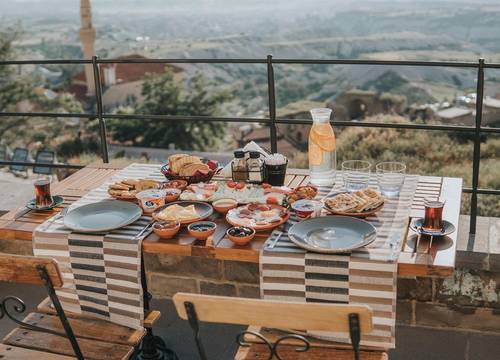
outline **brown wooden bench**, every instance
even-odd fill
[[[44,285],[50,296],[38,306],[38,310],[29,314],[21,321],[15,316],[24,312],[25,306],[21,299],[11,296],[0,299],[0,318],[5,317],[9,318],[20,325],[4,338],[0,347],[0,359],[4,360],[19,359],[56,360],[73,358],[103,360],[128,359],[136,353],[147,330],[138,330],[114,324],[105,320],[64,312],[54,291],[63,285],[63,280],[55,260],[24,256],[0,255],[0,281],[28,284]],[[150,327],[160,315],[158,311],[148,312],[146,322]]]
[[[300,303],[265,300],[178,293],[173,298],[177,312],[182,319],[188,320],[194,332],[199,353],[202,360],[208,359],[203,346],[199,329],[199,321],[215,323],[221,323],[245,325],[253,325],[240,334],[237,340],[240,346],[235,357],[236,360],[250,359],[255,360],[262,360],[271,359],[272,355],[279,359],[288,360],[314,360],[324,359],[347,360],[387,360],[387,354],[384,350],[367,349],[360,350],[359,345],[360,334],[373,330],[372,318],[372,311],[368,306],[360,305],[309,303]],[[323,341],[316,341],[289,330],[280,331],[267,329],[306,329],[320,331],[328,331],[350,334],[351,344],[341,344]]]

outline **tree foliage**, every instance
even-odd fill
[[[133,106],[118,109],[116,113],[157,115],[161,114],[174,115],[218,116],[220,105],[231,97],[227,91],[218,91],[211,90],[211,85],[204,76],[198,73],[188,82],[186,91],[178,81],[176,81],[172,72],[167,69],[163,74],[147,75],[142,86],[143,101]],[[121,142],[128,142],[133,144],[154,147],[167,147],[174,143],[175,148],[195,150],[207,150],[216,148],[224,137],[226,127],[224,123],[207,121],[177,121],[143,120],[138,119],[127,121],[119,120],[111,121],[109,125],[113,138]]]
[[[81,105],[70,93],[60,93],[53,97],[46,96],[45,89],[36,86],[31,76],[16,73],[16,68],[8,66],[0,66],[0,111],[9,112],[15,112],[20,111],[19,104],[24,101],[29,110],[40,112],[59,112],[63,113],[74,112],[79,113],[83,111]],[[1,141],[9,145],[29,146],[32,142],[41,142],[44,148],[54,148],[61,137],[67,136],[69,132],[75,133],[74,124],[64,119],[53,119],[33,117],[28,118],[18,117],[5,117],[0,123]],[[11,44],[19,37],[19,30],[9,28],[0,32],[0,60],[9,60],[15,58],[15,53]]]

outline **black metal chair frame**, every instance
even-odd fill
[[[55,161],[55,152],[47,150],[39,150],[36,154],[35,159],[35,163],[49,164],[53,164]],[[35,174],[50,175],[52,172],[52,167],[46,167],[34,166],[32,171]],[[49,160],[40,158],[44,155],[50,155],[51,159]]]
[[[10,313],[8,304],[12,303],[11,307],[16,313],[21,314],[26,310],[26,305],[20,298],[13,296],[8,296],[2,299],[0,306],[0,320],[5,316],[17,324],[23,327],[31,330],[43,332],[67,338],[70,342],[76,357],[79,360],[84,360],[82,353],[70,324],[59,300],[52,282],[45,266],[38,264],[36,268],[42,281],[53,304],[58,317],[59,318],[64,329],[64,332],[57,331],[30,324],[18,319]]]
[[[254,336],[260,339],[264,345],[268,346],[269,354],[267,360],[271,360],[275,358],[278,360],[286,360],[281,357],[279,353],[279,345],[285,340],[293,339],[298,340],[305,344],[301,347],[297,347],[296,352],[307,352],[310,347],[310,343],[308,339],[301,335],[291,333],[278,337],[274,343],[268,340],[265,336],[258,332],[246,330],[239,333],[236,338],[236,343],[240,346],[249,346],[252,344],[244,340],[246,335]],[[190,326],[192,329],[198,352],[201,360],[208,360],[201,337],[199,322],[194,303],[186,301],[184,305]],[[359,346],[361,337],[360,328],[359,315],[356,313],[350,313],[348,317],[350,338],[355,360],[360,360],[360,351]]]
[[[29,150],[25,148],[17,147],[14,150],[12,157],[12,161],[15,162],[23,161],[23,162],[27,161],[27,160],[29,156]],[[23,165],[10,165],[8,169],[14,172],[26,172],[27,174],[27,166]],[[24,152],[26,152],[26,156],[23,157],[23,159],[16,159],[16,153],[20,153],[18,152],[22,150]]]
[[[68,338],[74,351],[75,355],[78,360],[84,360],[82,353],[70,324],[59,300],[52,282],[45,266],[38,264],[36,268],[45,287],[51,301],[64,329],[64,333],[23,322],[10,313],[10,309],[19,314],[25,313],[26,306],[23,300],[14,296],[8,296],[2,299],[0,303],[0,320],[5,316],[17,324],[25,328],[36,331],[44,332],[63,337]],[[171,350],[167,348],[165,342],[159,337],[154,335],[152,328],[146,328],[146,333],[144,337],[132,357],[141,360],[178,360],[177,355]],[[142,258],[141,279],[144,291],[144,307],[145,311],[149,311],[150,307],[150,301],[152,297],[147,290],[147,284],[144,266],[144,261]]]

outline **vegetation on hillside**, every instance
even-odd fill
[[[218,116],[220,106],[231,97],[227,91],[212,91],[209,84],[204,76],[196,73],[188,82],[188,87],[185,91],[182,84],[176,82],[171,71],[167,70],[161,75],[147,75],[142,88],[143,101],[131,107],[117,109],[118,113],[157,115],[179,115]],[[109,122],[110,133],[115,141],[126,142],[136,145],[142,145],[152,147],[168,147],[173,144],[176,148],[198,150],[214,150],[220,145],[225,136],[226,124],[220,122],[200,121],[167,121],[138,119],[129,121],[115,120]]]

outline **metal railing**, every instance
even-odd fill
[[[479,175],[481,150],[480,148],[482,134],[500,134],[500,128],[482,127],[482,119],[484,88],[484,69],[500,69],[500,63],[486,63],[483,58],[475,62],[427,61],[392,61],[344,59],[319,60],[313,59],[277,59],[269,55],[264,59],[147,59],[143,58],[131,59],[100,59],[95,56],[88,60],[14,60],[0,61],[0,66],[13,65],[62,65],[79,64],[92,66],[96,91],[95,95],[96,111],[92,113],[44,113],[0,112],[0,117],[40,117],[63,118],[74,117],[91,119],[97,119],[99,123],[101,156],[104,163],[109,161],[107,142],[107,136],[105,119],[119,119],[126,120],[137,119],[167,121],[203,121],[263,123],[270,126],[270,147],[273,152],[277,152],[277,124],[312,124],[310,119],[276,119],[276,106],[274,65],[361,65],[384,66],[411,66],[465,68],[477,70],[477,80],[475,122],[474,126],[444,125],[438,125],[407,123],[396,124],[390,123],[335,121],[334,125],[338,127],[360,127],[457,132],[473,134],[473,154],[472,187],[463,189],[463,192],[471,194],[470,225],[470,233],[468,249],[472,250],[474,243],[474,236],[476,232],[478,195],[500,195],[500,189],[479,189]],[[102,88],[99,64],[118,64],[116,63],[137,64],[155,63],[166,64],[257,64],[267,65],[267,87],[269,110],[269,118],[194,116],[131,114],[112,114],[103,112],[102,97]],[[62,168],[79,168],[79,165],[61,164],[56,165],[37,163],[0,161],[0,165],[15,165],[55,167]]]

